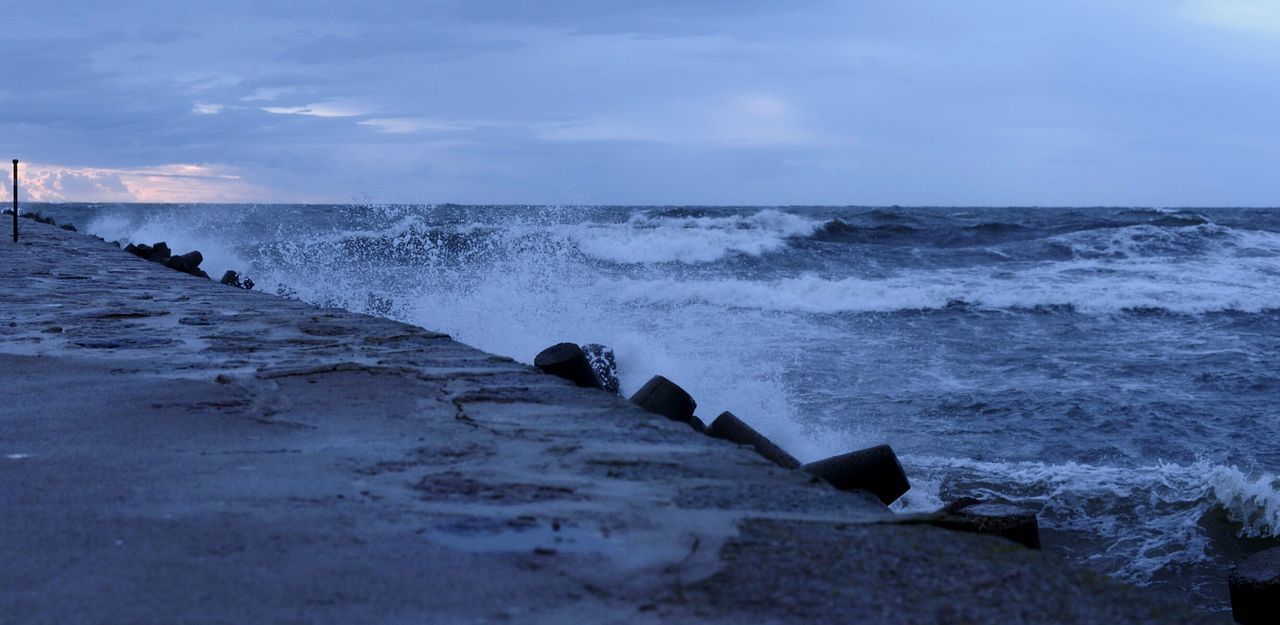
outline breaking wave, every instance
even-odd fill
[[[695,301],[723,307],[820,314],[847,313],[870,313],[957,308],[1020,310],[1070,310],[1086,314],[1161,311],[1182,314],[1234,311],[1255,313],[1280,309],[1280,291],[1264,285],[1271,277],[1266,266],[1253,268],[1236,263],[1205,263],[1183,270],[1156,263],[1130,264],[1119,269],[1093,260],[1028,267],[1015,272],[981,269],[926,271],[907,271],[888,278],[828,278],[813,274],[767,281],[732,278],[712,280],[630,280],[617,283],[618,297],[641,303],[673,305]]]
[[[1051,529],[1080,532],[1109,538],[1102,551],[1091,558],[1106,561],[1119,577],[1138,584],[1150,583],[1157,573],[1168,568],[1211,561],[1211,537],[1202,522],[1214,510],[1225,512],[1241,537],[1280,537],[1280,481],[1274,473],[1247,473],[1236,467],[1201,461],[1186,465],[1166,463],[1127,468],[1084,464],[1025,462],[1006,463],[930,457],[903,457],[905,464],[930,475],[949,474],[943,481],[963,484],[964,488],[987,497],[1019,502],[1039,511],[1042,525]]]
[[[809,236],[822,227],[823,221],[770,209],[749,214],[723,217],[705,216],[686,216],[674,217],[637,213],[622,224],[588,224],[567,228],[567,235],[585,255],[598,259],[620,263],[707,262],[719,260],[731,254],[757,256],[783,249],[791,238]]]

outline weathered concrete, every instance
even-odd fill
[[[1189,623],[1201,618],[1189,610],[996,538],[956,533],[890,514],[871,497],[837,491],[802,472],[778,468],[749,449],[693,433],[687,426],[643,411],[621,398],[567,382],[416,327],[239,290],[166,269],[79,234],[27,223],[21,243],[0,246],[0,623],[530,623],[839,622],[872,623]]]

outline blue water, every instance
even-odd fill
[[[210,275],[234,268],[252,277],[261,289],[386,316],[443,331],[480,348],[529,362],[542,347],[561,341],[605,343],[616,348],[625,392],[660,372],[694,393],[704,419],[730,409],[806,461],[885,441],[901,454],[914,486],[898,508],[929,511],[952,497],[974,494],[1024,502],[1041,513],[1045,548],[1122,579],[1188,597],[1212,611],[1226,608],[1225,572],[1242,555],[1280,543],[1280,339],[1280,210],[1225,209],[841,208],[60,205],[36,208],[106,237],[203,251]]]

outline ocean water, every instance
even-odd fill
[[[1123,580],[1188,597],[1210,611],[1227,609],[1225,576],[1232,563],[1254,551],[1280,544],[1280,240],[1280,210],[1249,209],[692,207],[64,205],[32,207],[109,239],[151,243],[163,240],[176,250],[200,249],[210,274],[239,269],[264,290],[398,319],[448,333],[465,343],[529,363],[542,347],[561,341],[605,343],[617,352],[624,393],[660,372],[691,391],[705,419],[729,409],[805,461],[887,441],[899,452],[914,486],[897,508],[927,512],[958,496],[975,495],[1021,502],[1040,512],[1045,548]]]

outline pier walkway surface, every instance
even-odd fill
[[[872,498],[837,491],[801,472],[779,469],[745,448],[709,438],[601,391],[578,388],[507,358],[490,355],[419,327],[229,287],[143,261],[89,236],[26,221],[20,243],[0,242],[0,624],[203,624],[660,623],[1014,623],[1180,624],[1207,619],[1189,608],[1001,539],[946,530],[890,513]]]

